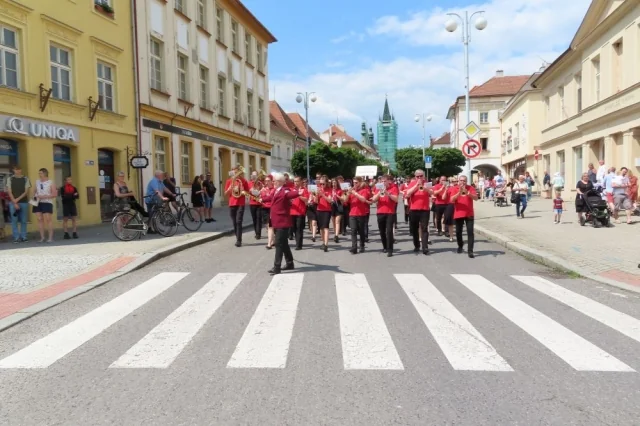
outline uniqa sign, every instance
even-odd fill
[[[51,123],[30,120],[17,117],[4,116],[0,115],[0,122],[3,123],[4,128],[0,128],[0,132],[10,133],[40,138],[53,139],[65,141],[79,142],[79,132],[77,128],[68,126],[63,126]]]

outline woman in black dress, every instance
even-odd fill
[[[589,179],[589,173],[583,173],[581,180],[577,182],[576,186],[577,194],[575,201],[576,212],[578,215],[579,223],[583,214],[587,209],[585,205],[586,201],[585,196],[589,191],[593,189],[593,183]]]
[[[192,182],[191,195],[191,201],[194,208],[199,212],[200,218],[204,218],[204,192],[205,192],[203,188],[202,183],[200,176],[196,176]]]

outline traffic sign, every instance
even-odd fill
[[[473,121],[470,121],[463,129],[469,139],[471,139],[477,135],[480,131],[481,130],[479,126]]]
[[[465,157],[470,158],[476,158],[481,154],[482,150],[482,146],[478,141],[473,139],[470,139],[463,143],[462,152]]]
[[[430,156],[425,156],[425,160],[424,158],[425,163],[432,163],[432,157]]]
[[[425,162],[425,168],[427,169],[431,169],[432,167],[432,163],[430,162]]]

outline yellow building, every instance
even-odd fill
[[[50,177],[59,187],[70,174],[81,195],[77,203],[80,223],[84,225],[98,223],[109,218],[113,181],[118,171],[127,169],[127,147],[135,149],[137,143],[136,130],[136,106],[132,48],[133,44],[130,0],[79,1],[73,0],[44,1],[40,0],[0,0],[0,190],[3,190],[12,164],[19,164],[34,185],[40,168],[48,168]],[[136,186],[137,174],[132,169],[129,181],[132,188]],[[60,220],[62,211],[59,199],[56,214]]]
[[[604,161],[606,166],[626,167],[636,175],[640,172],[640,2],[636,0],[594,0],[591,5],[568,50],[544,71],[533,84],[542,91],[544,116],[540,146],[543,168],[549,170],[553,176],[556,171],[565,175],[566,188],[573,190],[582,173],[592,162],[598,169],[598,161]]]

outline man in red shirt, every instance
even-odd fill
[[[432,190],[427,187],[427,181],[425,180],[424,171],[418,168],[415,173],[415,180],[411,182],[407,191],[407,196],[410,201],[410,230],[413,238],[414,248],[414,252],[420,252],[420,238],[422,241],[422,254],[428,255],[429,234],[428,231],[430,211],[430,201]],[[418,235],[421,231],[422,235]]]
[[[377,203],[377,218],[379,230],[383,247],[383,252],[387,253],[387,257],[392,257],[393,253],[394,235],[394,227],[396,220],[396,213],[399,191],[397,187],[392,181],[391,176],[385,175],[382,179],[382,183],[385,187],[381,190],[375,189],[374,195],[371,201]]]
[[[434,214],[438,236],[441,236],[443,232],[442,227],[443,217],[445,213],[447,205],[449,201],[448,193],[447,188],[448,190],[447,180],[446,176],[441,176],[438,183],[433,187],[433,194],[435,198],[435,203]]]
[[[294,184],[295,188],[293,190],[298,191],[300,196],[292,200],[290,212],[292,217],[292,231],[295,237],[296,242],[296,246],[295,250],[302,250],[304,229],[305,225],[305,219],[307,207],[307,202],[309,198],[309,192],[303,185],[302,179],[296,176],[294,179]]]
[[[458,246],[457,253],[462,253],[464,244],[462,236],[462,227],[466,224],[468,241],[468,258],[474,258],[473,247],[474,249],[474,209],[473,202],[479,198],[474,187],[467,184],[467,176],[461,175],[458,179],[459,184],[456,190],[452,191],[452,195],[451,200],[454,205],[454,218],[456,230],[456,237]]]
[[[236,236],[236,247],[241,247],[242,243],[243,219],[246,202],[246,194],[249,190],[249,184],[240,172],[242,170],[238,164],[232,171],[237,176],[236,180],[232,177],[227,180],[225,184],[225,196],[227,196],[229,201],[230,215],[234,228],[234,232]]]
[[[348,200],[350,207],[350,227],[351,231],[352,247],[350,251],[353,254],[357,254],[357,237],[359,234],[360,240],[360,252],[364,252],[365,248],[365,223],[367,215],[366,207],[369,205],[371,194],[367,183],[363,181],[362,177],[354,177],[354,187],[349,190],[348,195]]]

